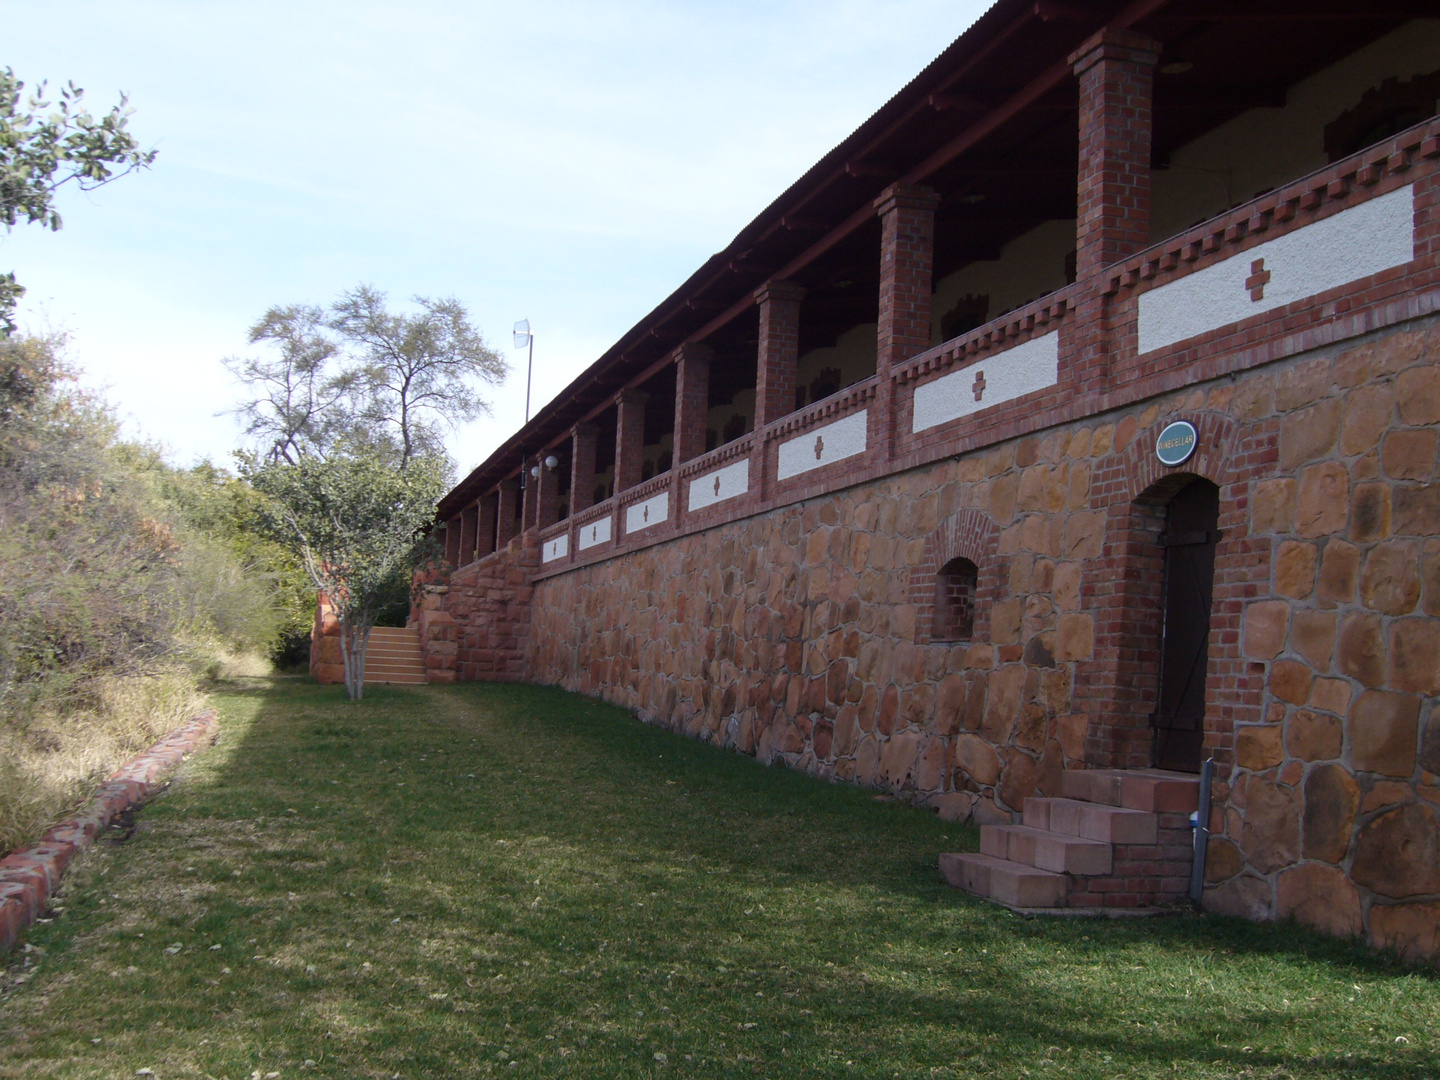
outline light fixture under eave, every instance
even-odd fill
[[[1170,75],[1184,74],[1192,70],[1195,66],[1193,62],[1187,61],[1175,61],[1160,66],[1158,70],[1161,74]]]
[[[544,460],[544,464],[547,469],[554,470],[559,464],[559,459],[554,455],[548,455]]]
[[[539,465],[531,466],[530,473],[530,477],[538,479],[540,475],[540,469]]]

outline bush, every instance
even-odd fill
[[[55,338],[0,339],[0,762],[0,852],[32,835],[135,751],[203,705],[197,689],[199,676],[243,669],[246,655],[266,654],[298,618],[297,569],[281,548],[246,531],[255,511],[255,493],[243,482],[208,465],[190,470],[172,469],[153,448],[122,443],[104,403],[78,389]]]

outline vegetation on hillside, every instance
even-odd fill
[[[207,464],[186,471],[172,467],[152,448],[122,441],[104,403],[79,387],[56,338],[0,338],[0,852],[32,836],[130,754],[174,726],[199,705],[197,678],[243,656],[265,656],[307,617],[312,598],[296,563],[282,547],[259,536],[254,526],[260,497],[249,485]]]

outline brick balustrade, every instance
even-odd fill
[[[917,352],[891,369],[766,425],[761,431],[680,464],[640,486],[616,483],[617,495],[599,507],[615,511],[671,486],[670,520],[628,537],[618,519],[611,545],[581,553],[572,539],[568,557],[542,566],[541,575],[549,575],[808,498],[1008,440],[1095,412],[1096,399],[1082,400],[1072,360],[1086,345],[1075,336],[1090,333],[1089,324],[1075,315],[1085,304],[1104,304],[1113,328],[1105,343],[1109,375],[1100,391],[1100,407],[1121,407],[1198,379],[1241,370],[1440,310],[1440,120],[1431,120],[1118,262],[1102,273],[1008,312],[959,337]],[[1137,351],[1135,305],[1139,295],[1203,269],[1252,246],[1298,230],[1409,183],[1416,187],[1415,259],[1408,267],[1310,297],[1142,356]],[[1058,333],[1059,379],[1056,386],[919,433],[912,432],[915,389],[1050,333]],[[893,416],[871,415],[870,453],[778,483],[773,445],[854,409],[863,394],[872,413],[890,403]],[[691,515],[681,505],[690,479],[747,454],[753,458],[748,492]],[[877,449],[888,430],[895,434],[892,459]],[[635,478],[638,482],[639,445],[628,444]]]

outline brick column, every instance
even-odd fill
[[[677,466],[704,453],[709,402],[709,373],[713,350],[703,344],[687,343],[675,350],[676,386],[673,440],[672,466]]]
[[[521,531],[515,512],[520,493],[518,480],[504,480],[499,486],[497,492],[497,548],[502,549]]]
[[[800,285],[788,281],[771,281],[755,292],[759,310],[759,340],[757,354],[756,414],[754,427],[758,431],[768,424],[794,411],[798,356],[800,304],[805,292]]]
[[[461,530],[458,518],[452,518],[445,523],[445,554],[446,560],[452,568],[458,567],[461,547]]]
[[[477,555],[482,558],[495,552],[497,543],[497,515],[498,493],[492,493],[481,500],[478,506]]]
[[[594,423],[582,422],[573,428],[571,434],[572,444],[570,494],[570,512],[572,516],[593,505],[596,468],[596,455],[598,428]]]
[[[924,186],[893,184],[874,203],[882,222],[879,307],[877,342],[877,372],[884,375],[893,366],[930,347],[934,217],[939,200],[937,193]]]
[[[537,511],[536,526],[542,530],[555,523],[558,519],[560,487],[558,463],[556,468],[548,468],[544,463],[546,458],[552,456],[552,451],[541,451],[535,459],[540,466],[540,476],[534,480],[538,490],[536,501]]]
[[[461,524],[460,565],[465,565],[474,561],[477,535],[476,530],[478,515],[478,506],[471,506],[462,510],[460,517]]]
[[[530,473],[536,462],[532,456],[523,457],[521,483],[521,534],[534,527],[536,516],[538,488],[538,478]]]
[[[614,491],[616,495],[640,483],[643,461],[645,394],[635,388],[627,388],[616,395],[617,414],[616,447],[614,474]]]
[[[1151,193],[1151,153],[1153,76],[1161,45],[1134,33],[1105,29],[1094,36],[1068,58],[1079,80],[1079,150],[1077,188],[1078,215],[1076,273],[1080,282],[1092,277],[1107,266],[1148,245]]]

